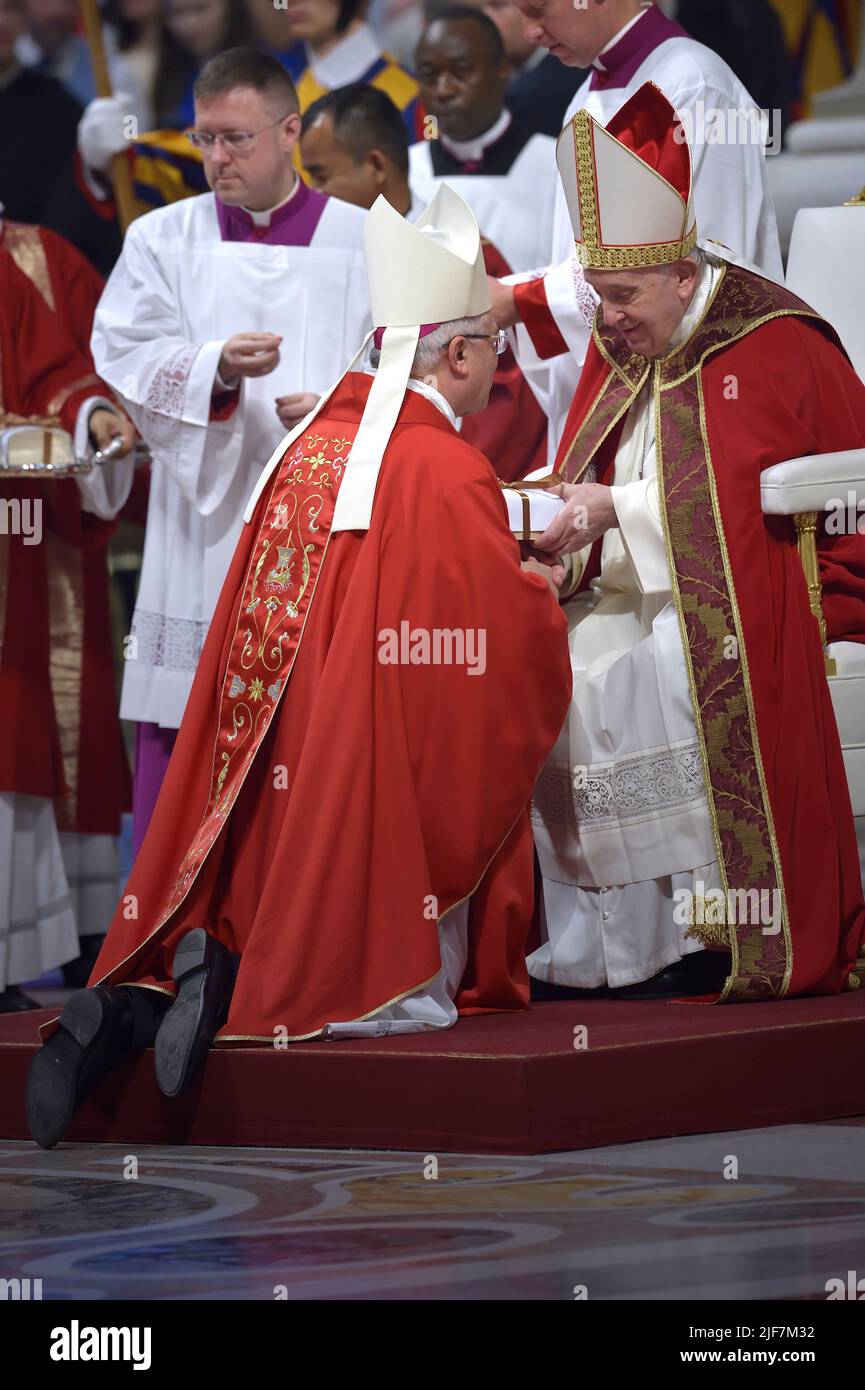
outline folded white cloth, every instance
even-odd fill
[[[527,541],[535,539],[545,531],[565,503],[563,498],[536,488],[522,488],[518,483],[510,487],[503,487],[502,492],[507,508],[510,529],[522,540]]]

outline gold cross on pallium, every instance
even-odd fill
[[[318,467],[327,462],[326,456],[323,452],[319,451],[319,453],[313,457],[304,460],[310,465],[310,474],[312,475]]]

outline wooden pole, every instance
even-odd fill
[[[113,95],[104,47],[101,18],[97,0],[80,0],[80,4],[98,97],[107,97]],[[126,158],[122,153],[112,157],[111,176],[118,216],[122,231],[138,216],[138,207],[133,188],[132,174]]]

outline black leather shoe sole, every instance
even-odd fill
[[[606,986],[595,988],[568,987],[537,980],[530,976],[530,1002],[575,1001],[589,999],[608,998],[609,992]]]
[[[172,971],[177,988],[175,1000],[163,1018],[154,1044],[156,1081],[164,1095],[174,1097],[187,1090],[206,1057],[215,1035],[226,1018],[234,981],[234,967],[231,955],[221,943],[202,928],[196,928],[183,937],[176,950]]]
[[[26,1086],[26,1113],[28,1126],[36,1144],[45,1149],[53,1148],[63,1137],[76,1112],[100,1078],[121,1061],[129,1050],[131,1035],[128,1006],[113,993],[100,986],[71,994],[60,1016],[58,1029],[36,1055],[29,1069]]]

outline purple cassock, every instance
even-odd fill
[[[261,225],[243,208],[229,206],[216,198],[216,209],[222,240],[270,245],[308,246],[311,242],[328,201],[326,196],[312,189],[298,179],[293,196],[272,212],[267,225]],[[135,729],[132,854],[137,855],[149,824],[177,736],[177,730],[139,721]]]
[[[258,225],[244,208],[228,206],[216,198],[217,215],[223,241],[254,242],[271,245],[309,246],[328,201],[326,196],[298,180],[292,197],[271,213],[267,226]]]
[[[689,38],[683,26],[669,19],[653,2],[641,17],[616,44],[596,60],[590,84],[590,90],[625,87],[643,63],[656,48],[672,38]]]

